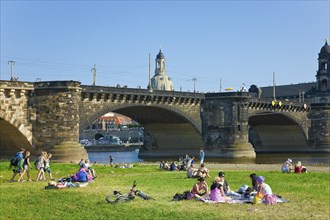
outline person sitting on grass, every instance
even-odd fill
[[[225,195],[227,196],[234,197],[241,197],[241,195],[240,194],[235,192],[231,190],[227,181],[226,179],[225,181],[225,173],[221,171],[220,171],[218,175],[220,177],[221,181],[222,182],[220,182],[223,187]]]
[[[200,167],[197,172],[196,176],[199,178],[200,177],[207,178],[211,177],[210,176],[208,169],[205,167],[205,163],[202,163],[200,166]]]
[[[209,196],[209,191],[208,186],[203,177],[199,177],[201,178],[198,178],[198,182],[194,184],[190,194],[188,198],[186,199],[191,199],[196,198],[200,200],[202,200],[206,197]]]
[[[274,195],[270,186],[264,182],[265,178],[262,176],[258,176],[257,179],[257,183],[258,187],[256,197],[266,204],[266,205],[271,204],[275,204],[276,202],[276,195]]]
[[[216,177],[214,180],[213,184],[211,186],[210,198],[212,201],[219,202],[225,202],[233,200],[230,198],[232,197],[225,196],[224,192],[223,187],[220,182],[222,182],[221,181],[220,177]]]
[[[191,164],[189,168],[187,170],[187,177],[189,178],[193,178],[197,176],[197,171],[199,170],[194,168],[194,164]]]
[[[301,161],[298,161],[295,167],[295,171],[293,172],[298,173],[307,173],[307,171],[306,167],[302,166]]]
[[[285,173],[290,173],[293,169],[292,161],[289,157],[286,162],[284,162],[281,168],[282,172]]]
[[[98,177],[96,175],[96,173],[94,169],[93,169],[91,164],[90,163],[89,159],[86,159],[84,165],[84,167],[89,175],[90,175],[94,178]]]
[[[174,161],[173,161],[170,166],[170,171],[176,171],[177,169],[177,167]]]

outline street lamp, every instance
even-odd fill
[[[195,92],[195,87],[197,79],[195,78],[192,79],[192,80],[194,83],[194,94]]]

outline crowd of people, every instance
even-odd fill
[[[199,165],[195,165],[195,157],[191,157],[187,155],[183,158],[179,158],[178,162],[172,162],[170,165],[168,161],[161,161],[159,168],[162,169],[172,171],[186,171],[187,175],[187,178],[196,178],[197,182],[193,184],[192,188],[188,193],[185,199],[197,199],[202,201],[223,202],[234,202],[235,200],[246,199],[254,200],[254,203],[276,204],[276,195],[274,195],[270,186],[265,182],[265,178],[254,173],[250,174],[251,186],[244,185],[236,191],[231,189],[225,177],[225,172],[221,171],[218,174],[213,180],[210,188],[205,180],[211,177],[209,170],[204,162],[204,152],[201,148],[200,155],[200,161]],[[90,159],[83,159],[78,163],[79,169],[77,173],[69,177],[61,178],[55,181],[50,167],[50,161],[52,157],[51,153],[45,151],[41,151],[40,155],[34,163],[37,174],[35,181],[46,181],[46,172],[51,180],[46,188],[64,188],[76,186],[80,187],[87,186],[87,184],[97,177],[96,172],[89,160]],[[14,166],[13,175],[9,182],[13,182],[15,177],[18,175],[18,182],[23,182],[26,173],[27,181],[33,181],[31,177],[30,170],[32,167],[30,160],[30,152],[22,148],[16,154],[11,161],[11,166]],[[307,168],[302,165],[300,160],[293,166],[292,159],[288,158],[282,166],[281,169],[283,173],[288,173],[292,172],[299,173],[307,173]],[[112,156],[110,156],[110,166],[114,166],[114,160]],[[127,166],[121,168],[131,168],[134,166]],[[80,184],[78,183],[87,183],[85,184]]]
[[[187,154],[185,158],[177,162],[173,162],[169,165],[168,161],[162,161],[160,164],[160,169],[171,170],[169,171],[180,170],[186,170],[188,178],[196,178],[197,180],[190,191],[186,191],[185,199],[193,199],[193,198],[204,201],[219,202],[233,202],[243,200],[248,201],[252,201],[255,203],[276,204],[278,198],[272,191],[271,187],[265,182],[265,178],[263,176],[259,176],[254,173],[250,174],[251,186],[243,185],[236,191],[231,189],[225,177],[225,173],[221,170],[213,180],[210,189],[205,179],[212,177],[204,162],[204,153],[201,149],[200,158],[200,164],[196,166],[194,161],[195,157],[189,157]],[[289,159],[283,164],[282,171],[300,173],[307,172],[307,168],[302,166],[300,161],[293,167],[291,158]]]

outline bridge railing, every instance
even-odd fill
[[[204,93],[185,92],[171,91],[167,91],[155,90],[151,91],[147,89],[132,88],[120,87],[113,87],[95,86],[91,86],[81,85],[82,89],[83,92],[96,93],[120,94],[143,95],[166,96],[171,97],[195,98],[203,99],[205,98]]]
[[[282,105],[288,105],[296,107],[304,107],[304,106],[309,108],[310,106],[310,104],[308,103],[303,103],[298,101],[288,100],[289,101],[280,99],[276,100],[275,100],[271,98],[256,98],[252,97],[250,100],[250,102],[259,103],[269,103],[271,104],[274,100],[276,105],[279,105],[280,101]]]

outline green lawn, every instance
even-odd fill
[[[195,179],[188,179],[185,172],[172,172],[159,170],[158,166],[145,164],[134,164],[134,168],[130,169],[113,168],[102,165],[93,165],[99,176],[86,188],[73,188],[54,190],[45,190],[46,182],[37,182],[9,183],[12,172],[8,168],[9,162],[0,162],[0,169],[0,208],[0,219],[329,219],[330,213],[330,176],[329,172],[324,173],[320,172],[303,174],[283,174],[279,172],[271,171],[256,172],[259,175],[263,175],[275,194],[276,193],[291,201],[290,202],[267,206],[263,204],[256,205],[246,204],[209,204],[196,201],[183,201],[175,202],[171,201],[174,194],[189,190],[196,181]],[[114,190],[128,191],[134,180],[138,182],[137,188],[156,198],[156,201],[145,201],[139,198],[128,203],[112,205],[105,202],[105,197]],[[251,172],[236,170],[226,171],[226,178],[232,189],[237,189],[243,184],[251,185],[248,176]],[[77,171],[79,165],[69,164],[52,164],[53,175],[57,178],[73,174]],[[212,178],[207,180],[209,187],[218,170],[211,170]],[[36,171],[32,169],[32,176],[36,178]]]

